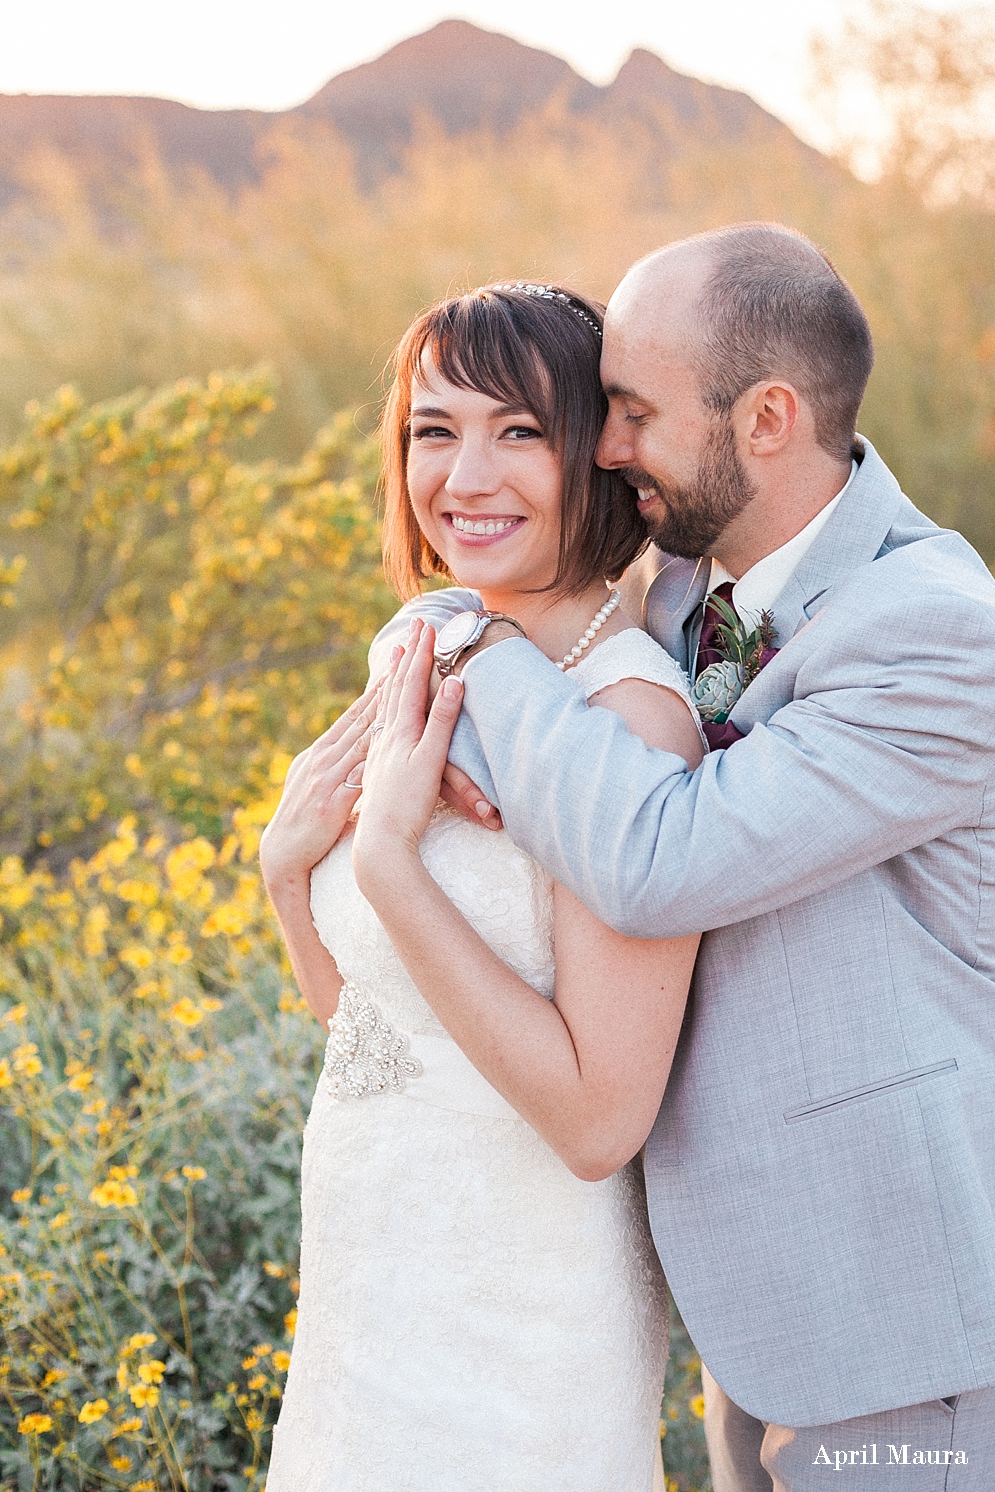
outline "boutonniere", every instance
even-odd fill
[[[722,660],[703,669],[693,684],[692,695],[701,718],[708,723],[724,724],[743,692],[754,680],[776,651],[774,623],[771,613],[763,610],[757,627],[750,629],[727,602],[713,595],[708,602],[721,619],[716,628],[715,646],[725,655]]]

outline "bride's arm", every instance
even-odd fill
[[[611,1174],[636,1153],[648,1134],[660,1104],[681,1023],[698,940],[695,936],[666,941],[629,939],[608,928],[561,886],[554,891],[554,930],[557,968],[555,1002],[542,998],[496,956],[444,894],[422,865],[417,844],[434,802],[459,693],[458,681],[449,681],[421,734],[428,672],[431,666],[431,633],[427,631],[402,664],[390,694],[386,726],[367,769],[363,808],[354,845],[354,864],[360,888],[374,906],[408,972],[432,1009],[474,1064],[582,1179],[597,1180]],[[628,681],[603,692],[603,701],[634,722],[653,744],[673,743],[692,757],[701,748],[684,703],[656,685]]]
[[[279,922],[297,984],[312,1012],[324,1025],[336,1012],[342,980],[331,956],[320,941],[310,912],[310,878],[313,867],[327,854],[343,832],[359,795],[354,786],[361,778],[378,700],[377,685],[373,685],[320,737],[291,763],[276,814],[264,831],[260,846],[260,864],[264,882]]]

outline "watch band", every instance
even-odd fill
[[[489,625],[496,621],[506,622],[516,629],[521,636],[527,640],[527,635],[524,629],[516,619],[506,614],[486,611],[473,613],[480,619],[481,625],[472,637],[453,650],[440,654],[437,648],[435,655],[435,661],[440,677],[446,677],[452,674],[462,658],[477,645]]]

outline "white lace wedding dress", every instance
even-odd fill
[[[312,873],[311,904],[315,925],[346,980],[304,1138],[301,1275],[298,1324],[266,1492],[650,1492],[667,1347],[665,1288],[648,1229],[638,1161],[600,1183],[582,1183],[482,1077],[444,1031],[406,974],[376,916],[355,885],[347,838]],[[431,874],[492,949],[544,997],[553,997],[551,881],[507,836],[468,823],[440,807],[422,840],[421,855]],[[632,628],[604,640],[571,673],[586,695],[626,677],[650,678],[690,699],[683,671],[646,634]]]

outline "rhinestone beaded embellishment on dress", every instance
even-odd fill
[[[339,1100],[363,1097],[378,1093],[404,1091],[406,1078],[421,1075],[421,1063],[407,1055],[408,1037],[397,1034],[372,1003],[365,999],[352,983],[342,985],[337,1013],[328,1022],[329,1035],[325,1052],[323,1067],[328,1089]]]

